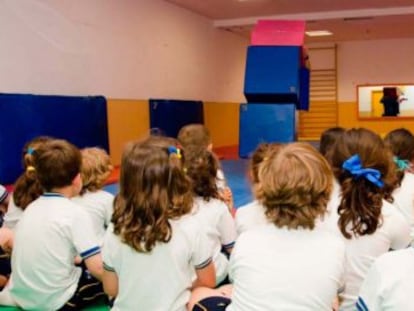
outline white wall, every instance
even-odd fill
[[[139,99],[154,98],[195,99],[217,101],[243,101],[243,84],[246,49],[248,40],[228,32],[215,29],[210,20],[160,0],[0,0],[0,92],[82,95],[91,94],[102,94],[111,98],[135,98]]]
[[[376,84],[380,85],[385,84],[414,84],[414,39],[394,39],[392,40],[381,40],[346,42],[338,44],[338,83],[339,89],[338,98],[340,102],[357,102],[357,85],[364,84]]]

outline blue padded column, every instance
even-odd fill
[[[259,144],[265,142],[269,142],[286,143],[295,141],[297,132],[296,129],[296,104],[292,103],[288,104],[252,103],[240,105],[240,124],[239,147],[239,157],[249,157]]]

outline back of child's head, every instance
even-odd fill
[[[329,165],[325,158],[314,148],[310,145],[305,143],[293,143],[282,147],[281,149],[268,155],[267,159],[260,165],[258,175],[260,182],[256,190],[256,198],[264,205],[267,218],[278,227],[286,227],[290,229],[300,229],[298,228],[310,229],[314,228],[316,219],[321,218],[326,212],[327,205],[333,185],[333,176]]]
[[[158,242],[168,242],[171,237],[171,227],[168,220],[188,213],[192,207],[192,198],[190,190],[190,181],[183,171],[180,160],[180,154],[175,146],[170,145],[164,148],[162,141],[158,140],[154,141],[150,137],[147,141],[130,143],[126,148],[123,154],[121,163],[120,186],[119,194],[116,196],[114,212],[112,219],[114,226],[114,233],[120,236],[123,242],[139,252],[150,252]]]
[[[72,183],[75,178],[80,173],[82,161],[81,153],[77,147],[65,140],[56,139],[54,140],[46,141],[36,149],[32,153],[34,167],[34,171],[42,187],[46,191],[52,191],[72,185]]]
[[[83,193],[86,191],[94,192],[98,190],[102,189],[106,181],[111,173],[113,169],[109,156],[105,150],[97,147],[93,147],[91,148],[85,148],[81,150],[82,158],[82,165],[81,174],[83,187],[81,193]]]
[[[414,137],[412,133],[408,130],[404,128],[399,128],[388,133],[384,138],[385,145],[390,149],[394,156],[393,159],[396,165],[397,171],[396,173],[398,178],[399,184],[401,184],[405,171],[411,168],[411,162],[414,158]]]
[[[381,219],[382,199],[387,199],[392,200],[391,194],[397,184],[397,179],[395,173],[395,166],[392,161],[391,153],[385,146],[380,136],[367,129],[361,128],[348,130],[338,138],[337,142],[329,153],[330,162],[333,168],[333,172],[341,187],[341,202],[338,210],[339,216],[339,226],[342,233],[346,238],[351,238],[351,232],[355,235],[364,235],[374,233],[380,225]]]
[[[192,190],[194,195],[199,196],[208,201],[212,198],[219,198],[219,193],[217,185],[217,172],[219,167],[218,160],[213,153],[204,148],[189,148],[185,151],[187,155],[185,165],[186,171],[192,182]]]
[[[22,158],[24,171],[15,182],[14,187],[13,196],[13,200],[16,206],[24,210],[30,203],[36,199],[43,193],[43,189],[38,180],[35,172],[33,160],[33,154],[40,146],[46,142],[53,140],[53,138],[48,136],[39,136],[26,143],[23,149],[22,154]]]
[[[321,134],[319,146],[319,150],[322,155],[326,157],[329,150],[337,140],[339,136],[343,134],[346,130],[344,128],[340,127],[334,127],[326,130]]]
[[[201,124],[191,124],[185,126],[181,128],[177,136],[178,140],[183,147],[185,149],[189,147],[193,147],[208,148],[211,143],[211,139],[209,130],[205,126]]]
[[[255,150],[252,154],[250,161],[250,169],[249,167],[251,182],[255,185],[259,183],[259,179],[258,174],[259,168],[262,162],[269,157],[270,154],[272,154],[276,153],[281,149],[283,145],[282,144],[272,143],[261,143]]]
[[[391,149],[394,155],[400,159],[410,161],[414,159],[414,135],[408,130],[404,128],[400,128],[390,132],[385,136],[384,141],[386,146]]]

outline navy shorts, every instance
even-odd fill
[[[212,296],[214,297],[210,297],[203,299],[194,305],[192,311],[225,311],[226,307],[232,302],[229,298],[221,296]]]

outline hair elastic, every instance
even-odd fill
[[[29,172],[35,171],[35,167],[33,166],[27,166],[26,171]]]
[[[32,155],[34,152],[34,148],[30,147],[28,147],[27,150],[27,154]]]
[[[168,154],[171,155],[169,154],[174,154],[180,159],[182,158],[181,151],[180,149],[174,146],[169,146],[168,149]]]
[[[381,179],[381,174],[379,170],[370,168],[363,168],[362,165],[360,157],[357,153],[349,158],[343,163],[342,168],[346,170],[352,174],[353,176],[357,178],[362,177],[369,181],[370,182],[380,188],[384,186],[384,184],[382,180]]]
[[[399,171],[404,171],[410,168],[410,162],[408,160],[404,160],[399,158],[395,156],[393,158],[394,163],[397,165]]]

